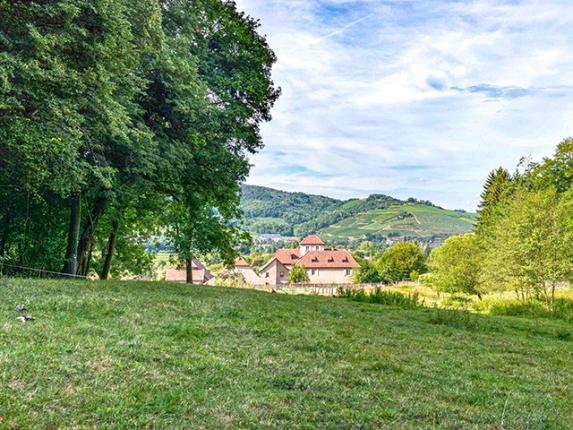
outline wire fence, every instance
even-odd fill
[[[14,265],[0,262],[0,277],[36,278],[47,279],[70,279],[87,280],[88,276],[77,275],[47,270],[45,269],[32,268],[24,266]]]

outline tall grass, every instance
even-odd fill
[[[573,322],[573,300],[560,298],[555,300],[553,307],[549,304],[543,301],[537,300],[529,300],[525,301],[501,299],[488,299],[473,303],[472,308],[477,311],[488,313],[493,315],[508,316],[531,318],[540,318],[557,319],[569,322]]]
[[[420,301],[417,293],[409,294],[403,294],[399,292],[388,291],[384,291],[383,288],[377,288],[370,293],[366,293],[363,289],[340,288],[339,292],[339,296],[349,299],[353,301],[379,304],[411,309],[423,305]]]

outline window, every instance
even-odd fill
[[[318,269],[311,269],[311,275],[318,275]]]
[[[284,277],[284,272],[281,271],[280,273],[280,277]]]
[[[267,272],[265,274],[265,278],[269,278],[270,274],[271,273]]]
[[[345,274],[346,276],[350,276],[351,274],[351,269],[345,269]]]

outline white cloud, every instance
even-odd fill
[[[482,183],[489,170],[501,165],[513,169],[521,156],[539,157],[550,154],[558,141],[572,133],[571,120],[573,109],[573,10],[569,1],[480,1],[276,0],[239,0],[239,7],[261,20],[262,28],[279,59],[274,71],[275,82],[283,88],[283,95],[273,112],[274,120],[262,127],[266,148],[252,159],[254,166],[249,182],[291,190],[322,193],[337,197],[356,197],[375,192],[429,199],[448,207],[475,208]]]

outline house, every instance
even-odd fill
[[[359,265],[350,253],[343,249],[334,249],[326,250],[324,241],[316,235],[309,235],[302,240],[298,249],[279,249],[267,263],[259,270],[258,280],[253,277],[253,282],[246,281],[254,285],[262,284],[267,285],[283,285],[289,283],[289,275],[291,268],[295,265],[303,265],[307,270],[311,284],[347,284],[353,282],[352,278],[353,272]]]
[[[298,260],[297,264],[304,266],[307,270],[309,277],[309,283],[314,284],[343,284],[352,283],[353,270],[359,267],[359,265],[351,254],[347,250],[341,249],[331,249],[333,250],[311,251],[307,252]]]
[[[254,285],[259,285],[264,284],[257,273],[243,257],[239,256],[234,263],[234,272],[242,276],[245,281],[249,284]]]
[[[278,249],[272,257],[275,258],[285,267],[290,271],[291,267],[300,259],[301,255],[300,249],[294,249],[284,248],[282,249]]]
[[[259,277],[262,284],[269,285],[282,285],[289,284],[289,275],[292,264],[288,266],[282,263],[279,258],[275,255],[261,269],[259,273]]]
[[[308,236],[301,241],[300,246],[300,253],[302,257],[307,253],[313,251],[324,251],[325,247],[325,243],[318,236],[313,234]]]
[[[193,284],[206,284],[214,278],[214,276],[198,259],[194,258],[192,261],[192,276]],[[187,282],[187,273],[186,268],[176,268],[174,269],[169,269],[166,271],[165,280],[173,282]]]

